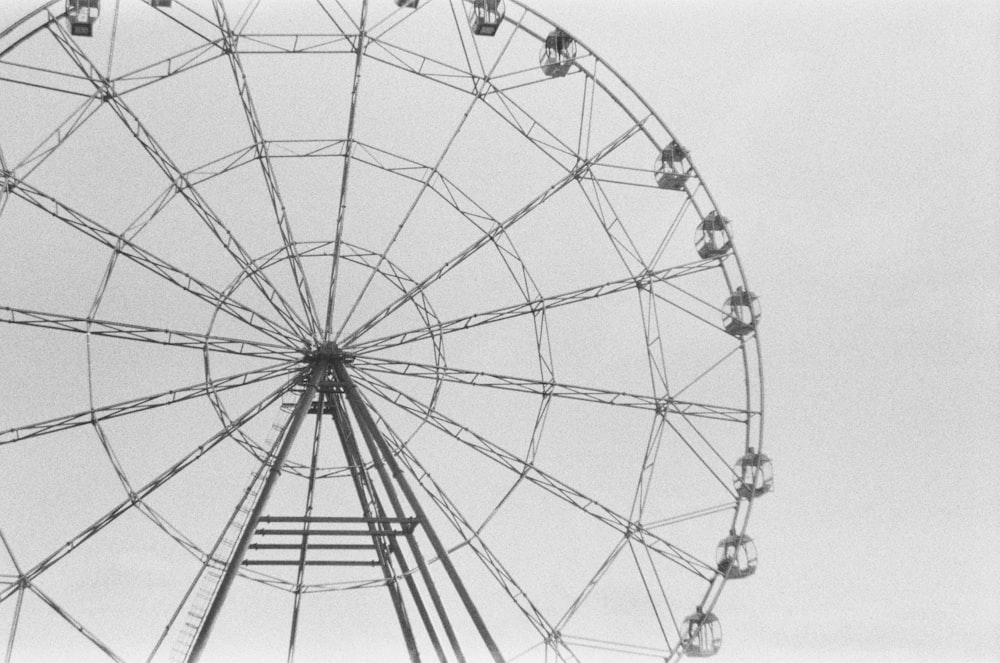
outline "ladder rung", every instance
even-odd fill
[[[418,524],[418,520],[414,518],[377,518],[355,517],[315,517],[311,516],[307,517],[285,516],[264,516],[259,519],[259,522],[268,523],[299,523],[306,522],[310,523],[314,522],[331,523],[361,523],[384,524],[400,524],[413,525]]]
[[[306,530],[278,529],[260,528],[255,531],[256,534],[266,535],[323,536],[381,536],[390,537],[408,534],[412,531],[412,527],[401,530],[382,529],[370,530]]]
[[[331,550],[350,550],[373,549],[377,547],[373,544],[308,544],[304,547],[308,549]],[[254,543],[249,546],[250,549],[272,550],[302,550],[302,544],[266,544]]]
[[[339,561],[335,560],[319,560],[313,561],[307,560],[304,565],[311,566],[376,566],[380,563],[378,561],[346,560]],[[247,566],[299,566],[300,560],[244,560],[242,563]]]

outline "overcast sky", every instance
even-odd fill
[[[640,1],[609,3],[546,1],[537,6],[578,33],[642,93],[689,148],[724,212],[733,219],[737,244],[763,306],[767,445],[776,462],[776,492],[756,505],[750,527],[760,550],[761,568],[751,580],[728,586],[718,609],[727,635],[719,661],[996,661],[1000,644],[1000,582],[987,561],[999,543],[1000,477],[998,230],[1000,218],[1000,4],[993,2],[704,2]]]
[[[764,2],[541,0],[531,5],[592,47],[632,84],[687,147],[732,227],[752,288],[762,298],[767,452],[776,460],[776,491],[755,505],[749,528],[762,558],[756,576],[728,586],[717,609],[726,637],[717,661],[995,661],[1000,647],[1000,583],[991,563],[1000,544],[1000,414],[1000,259],[1000,2]],[[2,2],[0,25],[38,1]]]

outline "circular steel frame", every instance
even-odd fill
[[[74,553],[128,513],[139,512],[180,545],[201,566],[148,657],[160,656],[206,570],[232,565],[222,540],[250,525],[238,516],[255,484],[250,483],[210,547],[154,506],[151,496],[228,440],[243,446],[258,463],[256,483],[266,474],[277,438],[262,439],[250,422],[278,407],[316,367],[316,352],[334,342],[351,361],[343,364],[380,433],[449,534],[449,556],[466,552],[481,565],[536,634],[533,641],[499,643],[508,657],[554,656],[559,660],[600,660],[603,655],[680,659],[687,644],[679,618],[693,607],[710,616],[728,577],[709,560],[720,538],[745,535],[754,497],[732,488],[732,461],[763,447],[763,379],[756,316],[748,334],[728,335],[719,319],[733,294],[751,291],[726,223],[727,251],[700,261],[688,238],[719,208],[685,150],[683,188],[660,190],[650,163],[678,138],[616,71],[573,35],[576,51],[569,72],[554,79],[508,61],[534,58],[549,32],[566,29],[513,0],[498,35],[487,42],[468,33],[466,1],[431,0],[390,12],[375,0],[316,2],[331,21],[308,32],[269,31],[254,21],[262,3],[253,0],[231,17],[222,3],[175,0],[172,6],[122,10],[146,2],[108,1],[94,34],[106,29],[100,53],[67,34],[60,0],[52,0],[0,31],[0,89],[24,89],[79,101],[34,144],[14,150],[0,134],[0,224],[25,210],[78,233],[105,252],[101,278],[85,315],[0,302],[0,329],[28,330],[47,339],[83,334],[89,408],[75,413],[54,405],[49,417],[0,423],[0,450],[10,459],[40,438],[62,441],[67,432],[91,428],[127,497],[45,554],[20,555],[25,537],[9,512],[0,528],[9,573],[0,573],[0,604],[14,602],[6,660],[17,660],[22,601],[38,599],[106,658],[123,660],[101,629],[102,616],[77,613],[41,587]],[[537,600],[545,587],[523,585],[486,541],[525,486],[571,509],[618,540],[560,613],[545,612]],[[556,442],[544,432],[550,409],[567,400],[608,419],[643,411],[650,420],[627,514],[591,496],[587,485],[573,485],[540,459]],[[50,187],[68,145],[98,123],[97,116],[117,120],[167,183],[132,221],[117,230],[91,215],[70,177]],[[228,69],[250,141],[190,166],[179,163],[151,129],[172,107],[146,118],[130,104],[146,90],[183,82],[190,72],[218,65]],[[263,122],[250,92],[278,84],[243,66],[252,58],[335,59],[351,72],[345,135],[274,140],[279,131]],[[354,135],[361,97],[370,93],[366,63],[466,99],[469,105],[434,162]],[[564,310],[585,310],[634,295],[641,333],[620,339],[623,348],[643,347],[649,374],[645,391],[610,381],[585,384],[559,379],[560,363],[579,364],[590,354],[567,350],[552,336]],[[620,275],[553,291],[547,264],[532,259],[533,235],[520,233],[566,190],[590,210]],[[117,457],[121,449],[107,423],[187,402],[209,403],[222,427],[140,485]],[[100,393],[107,374],[97,341],[126,345],[150,343],[177,354],[200,349],[204,359],[203,381],[107,403]],[[465,178],[449,151],[467,137],[508,140],[559,172],[533,195],[512,188],[504,193],[516,203],[501,214],[491,213],[490,178]],[[127,277],[120,275],[127,262],[213,310],[205,331],[100,316],[100,309]],[[341,164],[338,200],[330,235],[317,242],[296,242],[281,187],[283,158],[300,165],[322,160]],[[590,609],[629,551],[648,604],[640,609],[661,641],[619,641],[572,629],[578,612]],[[461,495],[451,493],[422,462],[428,430],[473,451],[509,477],[485,516],[467,517]],[[348,186],[363,166],[412,182],[419,193],[380,250],[362,252],[347,241],[370,245],[349,212],[358,192]],[[157,255],[145,238],[161,231],[179,206],[206,226],[229,262],[228,286]],[[475,239],[428,271],[407,266],[406,239],[415,210],[426,192],[474,229]],[[523,320],[534,344],[534,374],[450,364],[444,349],[475,330],[495,330]],[[272,249],[257,259],[243,246],[240,220],[215,212],[210,186],[258,169],[271,209]],[[523,410],[530,438],[508,446],[477,431],[477,418],[467,412],[447,414],[442,392],[524,395],[537,405]],[[477,264],[487,252],[506,272],[504,303],[468,307],[462,315],[438,313],[452,304],[438,290],[461,265]],[[128,68],[130,53],[116,53],[116,40],[154,13],[202,42]],[[697,495],[673,512],[649,513],[668,472],[693,458],[705,471],[677,485],[727,485],[728,499],[697,506]],[[416,571],[396,571],[394,576],[304,582],[302,565],[296,579],[243,567],[239,575],[296,595],[294,624],[301,594],[387,586]],[[677,388],[676,365],[689,337],[661,325],[669,312],[703,325],[716,348],[690,360],[702,365]],[[427,14],[443,20],[455,42],[454,59],[414,50],[400,39]],[[309,480],[310,505],[316,479],[343,479],[350,466],[372,472],[381,463],[373,457],[361,465],[321,466],[313,462],[285,461],[286,474]],[[741,402],[681,398],[721,374],[740,382]],[[335,306],[341,266],[354,261],[370,273],[351,293],[349,308]],[[555,126],[545,114],[571,92],[580,112],[571,128]],[[681,594],[659,573],[667,566],[696,578],[701,589]],[[398,295],[363,314],[378,277],[390,283]],[[260,390],[248,408],[233,417],[225,397]],[[661,229],[633,211],[654,197],[660,207]],[[468,128],[467,118],[486,111],[500,136]],[[318,255],[331,259],[325,284],[302,265]],[[386,332],[387,324],[413,308],[422,323]],[[253,367],[217,377],[216,357]],[[419,399],[408,386],[428,380],[431,396]],[[122,188],[127,177],[107,167],[102,174]],[[274,429],[280,438],[290,415],[279,415]],[[687,248],[692,260],[678,260],[678,246]],[[421,347],[429,361],[405,354]],[[533,108],[524,93],[546,99]],[[31,371],[7,381],[31,380]]]

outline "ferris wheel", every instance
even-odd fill
[[[747,526],[752,502],[772,489],[771,461],[763,452],[760,311],[733,246],[732,229],[680,141],[627,83],[573,33],[515,0],[51,0],[0,29],[0,481],[0,634],[6,661],[579,661],[672,660],[716,654],[722,643],[717,603],[725,583],[754,574],[758,556]]]

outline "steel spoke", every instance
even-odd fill
[[[547,639],[554,631],[552,625],[480,536],[479,531],[483,528],[474,528],[454,502],[438,484],[387,422],[366,397],[366,401],[378,426],[383,429],[391,447],[409,473],[420,485],[463,539],[463,545],[468,545],[475,555],[540,634]],[[571,651],[563,651],[565,660],[576,660]]]
[[[366,37],[365,31],[368,9],[368,0],[363,0],[355,45],[355,58],[348,118],[347,137],[345,147],[345,156],[342,169],[337,216],[335,221],[334,254],[332,260],[323,336],[325,341],[330,341],[332,334],[333,317],[340,264],[340,253],[347,208],[347,198],[352,156],[354,149],[354,139],[362,65],[364,57]]]
[[[295,366],[291,361],[269,366],[216,379],[129,400],[47,420],[0,431],[0,446],[17,442],[96,422],[125,416],[205,396],[212,392],[218,392],[237,388],[273,379],[289,373],[295,370]]]
[[[685,276],[717,267],[717,261],[703,260],[682,265],[653,271],[551,296],[531,299],[527,301],[446,321],[432,326],[397,333],[351,345],[352,351],[358,354],[365,354],[384,349],[478,326],[502,321],[554,308],[628,291],[651,288],[655,283]]]
[[[348,345],[364,334],[466,260],[484,246],[493,243],[511,227],[587,171],[591,165],[606,157],[641,130],[641,125],[635,125],[604,147],[591,159],[582,161],[569,173],[538,195],[501,223],[492,228],[472,244],[450,259],[403,295],[364,323],[353,332],[343,339],[342,345]]]
[[[381,253],[379,265],[387,258],[389,252],[397,241],[404,227],[412,216],[417,206],[429,187],[431,182],[460,134],[471,113],[481,99],[480,95],[476,93],[480,81],[488,79],[489,74],[492,74],[492,69],[485,77],[476,75],[471,69],[471,62],[467,74],[473,79],[472,98],[433,166],[428,171],[413,201],[397,227],[385,248]],[[374,278],[374,271],[368,278],[355,299],[344,320],[337,332],[336,337],[341,335],[360,304]],[[504,235],[504,228],[496,220],[491,218],[492,222],[496,225],[492,237],[488,231],[483,237],[488,239],[485,243],[497,241],[497,236]],[[397,301],[399,307],[417,293],[412,290]],[[347,336],[343,343],[348,344],[357,337],[358,333]],[[459,29],[458,33],[465,50],[464,40]],[[493,67],[498,65],[503,52]],[[386,315],[392,311],[387,309]],[[421,284],[416,287],[420,288]]]
[[[230,438],[232,431],[246,424],[278,400],[294,381],[289,381],[246,410],[231,423],[223,428],[126,499],[114,507],[30,569],[23,573],[22,578],[24,582],[31,582],[127,512],[141,504],[149,496],[207,453],[221,442]],[[20,585],[0,590],[0,603],[8,599]]]
[[[659,397],[587,386],[560,383],[555,381],[521,377],[399,360],[370,357],[358,357],[353,364],[354,369],[366,373],[380,373],[397,376],[407,376],[449,382],[471,386],[507,390],[544,396],[570,399],[606,405],[626,407],[664,414],[679,414],[689,417],[701,417],[741,423],[745,423],[751,413],[739,408],[677,400],[669,397]]]
[[[227,55],[247,121],[256,149],[256,159],[260,165],[272,207],[284,245],[285,254],[289,260],[301,304],[305,313],[309,328],[313,334],[318,334],[320,329],[315,305],[296,245],[284,202],[281,196],[276,176],[264,136],[259,116],[255,107],[242,61],[236,48],[237,38],[230,28],[228,17],[220,0],[213,0],[213,5],[223,38],[222,48]]]
[[[80,333],[102,337],[158,344],[167,346],[203,350],[276,360],[295,361],[296,353],[285,346],[254,341],[164,328],[159,328],[94,318],[42,312],[12,307],[0,306],[0,322],[41,328]]]
[[[6,187],[12,194],[42,210],[54,218],[65,223],[114,251],[211,305],[280,342],[289,342],[290,331],[245,305],[224,295],[214,288],[181,270],[149,251],[142,248],[122,234],[116,233],[64,204],[57,199],[8,174]]]
[[[124,660],[119,656],[105,643],[70,614],[50,597],[32,583],[28,583],[27,588],[39,598],[50,608],[77,631],[99,649],[109,658],[117,663],[124,663]]]
[[[159,168],[176,187],[179,193],[235,262],[244,272],[282,319],[305,340],[309,338],[309,332],[293,309],[265,274],[254,269],[251,257],[200,194],[189,182],[185,173],[172,160],[132,110],[116,92],[111,81],[102,74],[70,37],[59,23],[50,24],[50,31],[63,49],[101,94],[103,99],[115,113]]]
[[[523,476],[533,484],[626,536],[633,536],[639,532],[648,534],[652,542],[651,547],[660,555],[695,575],[707,580],[715,573],[714,567],[650,532],[641,523],[633,522],[573,487],[511,453],[504,448],[415,398],[382,381],[369,376],[355,378],[372,393],[417,418],[425,421],[459,443],[468,447],[516,475]]]

